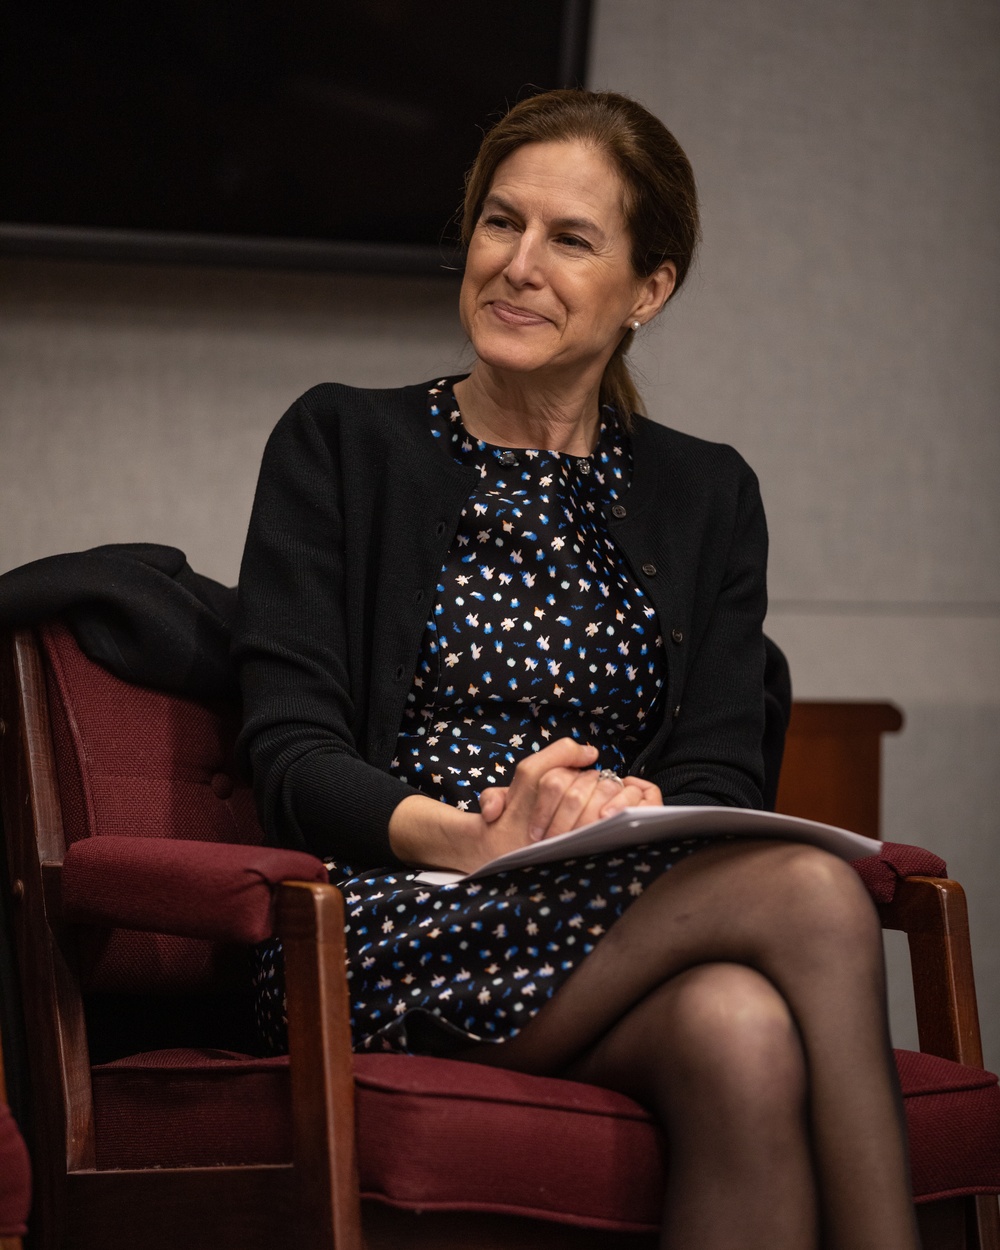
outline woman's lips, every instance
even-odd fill
[[[513,306],[502,301],[492,301],[490,306],[495,316],[506,324],[527,326],[546,324],[548,319],[538,314]]]

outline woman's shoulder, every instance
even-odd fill
[[[383,388],[366,388],[331,382],[323,382],[312,387],[297,399],[284,416],[293,420],[308,420],[325,429],[338,429],[345,423],[377,426],[391,422],[418,423],[424,413],[427,393],[433,382],[425,382],[401,387]]]
[[[705,475],[718,480],[719,475],[728,480],[756,479],[754,472],[740,453],[729,444],[712,441],[674,429],[644,416],[634,414],[632,420],[633,455],[637,458],[653,458],[666,471],[673,469],[688,474]]]
[[[332,458],[346,464],[360,457],[374,464],[384,457],[399,454],[420,456],[434,453],[427,416],[427,393],[434,382],[425,382],[403,387],[366,388],[325,381],[314,386],[297,398],[279,420],[270,435],[265,460]]]

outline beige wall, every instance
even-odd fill
[[[996,349],[1000,284],[998,117],[1000,15],[987,0],[758,0],[598,0],[591,82],[633,92],[668,121],[695,160],[704,199],[705,248],[689,287],[637,351],[651,414],[680,428],[737,444],[761,475],[772,530],[771,633],[790,655],[797,694],[892,699],[907,712],[907,728],[886,749],[885,833],[940,850],[969,889],[988,1059],[1000,1065],[1000,817],[993,774],[1000,759],[1000,353]],[[260,449],[269,428],[291,398],[318,379],[389,385],[459,368],[467,360],[448,281],[7,261],[2,265],[3,377],[0,399],[0,568],[97,542],[147,539],[180,545],[198,569],[233,582]],[[892,951],[896,1038],[912,1044],[897,948]]]

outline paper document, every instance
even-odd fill
[[[566,833],[519,848],[489,862],[467,876],[480,877],[515,868],[608,852],[646,842],[677,841],[693,837],[723,837],[727,835],[800,841],[823,848],[848,861],[879,853],[882,842],[847,830],[805,819],[750,809],[709,806],[629,807],[613,816]],[[464,880],[467,874],[429,870],[419,874],[419,880],[432,884],[449,884]]]

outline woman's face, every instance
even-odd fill
[[[541,384],[565,378],[598,384],[605,366],[632,320],[648,321],[662,306],[673,287],[674,269],[668,263],[648,279],[636,278],[630,259],[631,241],[622,209],[623,185],[617,172],[601,152],[579,141],[528,144],[517,149],[498,166],[470,243],[460,301],[460,318],[480,360],[493,368],[536,376]]]

